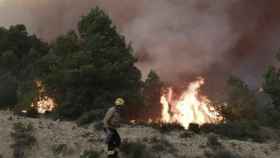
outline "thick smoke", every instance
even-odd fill
[[[89,9],[98,5],[105,9],[109,14],[122,33],[126,36],[128,41],[132,43],[139,61],[137,64],[145,75],[151,69],[157,70],[163,80],[171,82],[179,82],[191,79],[196,76],[206,76],[213,86],[217,86],[221,83],[215,81],[219,78],[223,78],[229,74],[238,75],[253,86],[259,84],[262,73],[265,71],[266,66],[273,63],[274,54],[280,44],[280,23],[279,19],[280,15],[280,2],[277,0],[228,0],[224,1],[218,0],[126,0],[119,1],[105,0],[85,0],[81,1],[71,0],[4,0],[0,6],[0,17],[1,25],[6,25],[20,23],[24,23],[29,27],[30,31],[35,33],[44,39],[51,40],[58,35],[66,32],[71,29],[74,29],[81,15],[87,14]]]

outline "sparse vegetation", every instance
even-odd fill
[[[57,155],[63,152],[63,149],[64,151],[67,147],[67,145],[65,144],[57,144],[59,145],[54,145],[52,146],[52,150],[55,155]]]
[[[224,149],[218,149],[220,150],[210,151],[205,151],[205,156],[208,158],[241,158],[240,155],[237,154]]]
[[[212,132],[214,133],[228,138],[242,140],[246,140],[250,139],[257,142],[262,142],[267,140],[262,137],[261,136],[261,132],[260,128],[257,124],[253,122],[243,121],[236,121],[234,122],[228,122],[224,124],[219,124],[215,125],[211,124],[206,124],[201,126],[201,130],[204,132],[208,133]]]
[[[92,150],[87,150],[83,152],[80,156],[80,158],[99,158],[100,157],[100,153]]]
[[[226,149],[225,148],[220,142],[218,138],[219,137],[213,134],[209,134],[207,138],[207,144],[210,149],[210,151],[208,150],[207,149],[204,153],[207,158],[241,158],[239,154],[230,151]]]
[[[195,135],[195,133],[191,131],[187,130],[188,131],[184,131],[184,132],[180,134],[180,138],[190,138]]]
[[[150,152],[145,144],[138,142],[124,142],[121,147],[121,150],[126,158],[154,158],[153,154]]]
[[[13,129],[14,130],[11,134],[12,139],[13,137],[14,142],[11,147],[12,147],[14,152],[13,153],[14,158],[26,158],[26,152],[36,143],[36,139],[34,136],[34,130],[32,124],[25,124],[18,122],[20,123],[15,123]]]
[[[207,144],[211,149],[215,149],[223,147],[222,146],[222,145],[218,139],[218,136],[217,136],[213,134],[209,134],[207,138]]]
[[[164,151],[169,152],[176,152],[176,150],[172,144],[168,141],[167,140],[162,138],[163,139],[161,139],[157,142],[152,145],[152,149],[156,152],[162,152]]]
[[[60,155],[60,154],[64,156],[71,155],[74,151],[75,150],[71,148],[66,144],[54,144],[52,147],[52,151],[54,155]]]

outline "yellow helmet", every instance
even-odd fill
[[[125,100],[122,98],[117,98],[115,101],[115,105],[118,106],[123,106],[125,104]]]

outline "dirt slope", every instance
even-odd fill
[[[37,143],[31,148],[26,151],[28,158],[80,158],[80,156],[84,151],[89,150],[97,151],[104,158],[104,149],[105,147],[103,143],[104,136],[102,131],[95,129],[93,125],[91,125],[87,128],[82,128],[71,122],[54,121],[42,118],[38,119],[34,119],[17,116],[12,115],[9,111],[0,111],[0,142],[2,143],[0,146],[0,153],[3,158],[13,158],[13,154],[14,148],[10,147],[14,143],[14,139],[11,136],[14,124],[20,122],[24,124],[32,123],[34,130],[34,134]],[[179,157],[202,158],[206,157],[204,152],[212,150],[207,143],[207,135],[197,135],[193,134],[188,137],[181,137],[186,131],[176,131],[165,134],[161,134],[158,130],[153,129],[149,127],[137,126],[126,126],[119,129],[121,135],[126,143],[130,143],[134,142],[146,145],[148,150],[157,157],[166,158]],[[259,144],[260,143],[232,140],[219,140],[221,143],[224,149],[228,150],[240,155],[245,158],[279,158],[280,152],[280,145],[275,142]]]

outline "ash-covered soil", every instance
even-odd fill
[[[124,142],[121,150],[122,154],[121,157],[128,158],[139,158],[143,157],[148,158],[175,158],[179,157],[198,158],[214,157],[221,158],[239,158],[280,158],[280,144],[276,141],[271,141],[268,143],[258,143],[250,141],[243,141],[224,139],[213,134],[196,134],[182,130],[176,130],[166,133],[162,133],[158,130],[146,126],[126,125],[119,129],[120,134]],[[17,122],[25,125],[30,124],[33,126],[32,133],[28,133],[36,139],[34,144],[28,148],[24,149],[25,157],[30,158],[91,158],[90,155],[84,153],[94,153],[101,158],[105,157],[104,133],[101,128],[98,130],[94,124],[90,125],[87,127],[78,127],[74,122],[54,121],[43,118],[36,119],[23,117],[14,115],[10,112],[6,111],[0,111],[0,153],[3,158],[14,158],[15,150],[19,150],[14,146],[16,139],[10,135],[15,132],[14,126]]]

